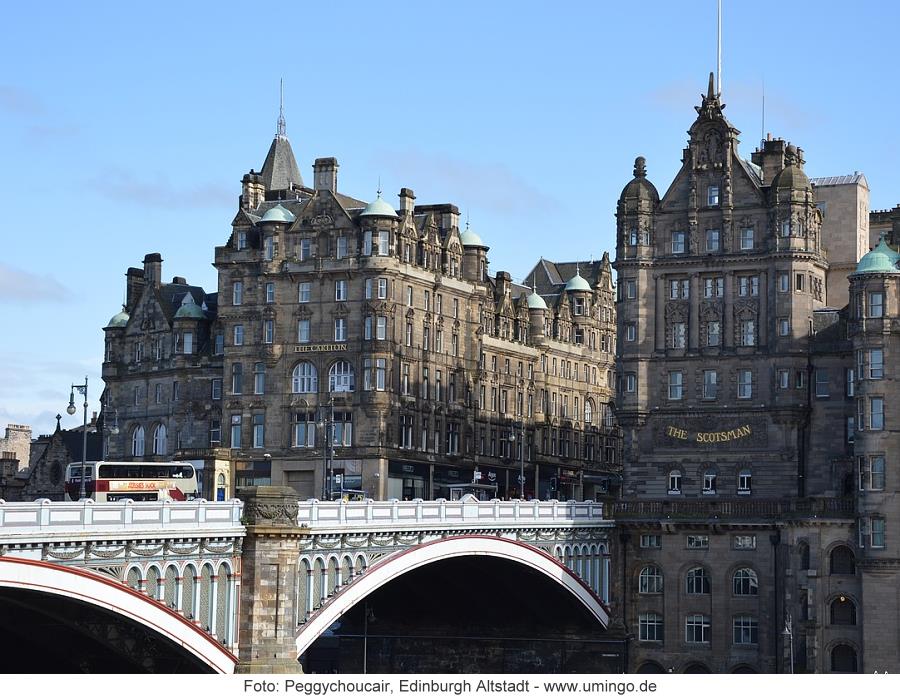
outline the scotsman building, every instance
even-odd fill
[[[900,483],[890,467],[899,419],[891,413],[891,359],[898,315],[897,254],[885,244],[855,263],[868,248],[868,189],[861,175],[823,181],[823,187],[844,186],[820,192],[803,172],[803,151],[779,139],[766,139],[747,162],[738,153],[738,132],[725,118],[711,82],[691,128],[681,170],[662,197],[648,178],[643,157],[636,160],[633,180],[624,189],[617,208],[618,419],[624,431],[624,478],[622,500],[614,506],[620,533],[621,616],[633,640],[630,659],[633,670],[689,672],[783,672],[900,671],[897,581],[898,551],[896,496]],[[829,276],[829,250],[854,262],[842,275]],[[840,215],[843,196],[850,202],[846,225],[823,227],[823,217]],[[830,308],[831,285],[837,285],[836,299],[847,300],[848,272],[850,307],[841,311]]]
[[[143,269],[128,269],[126,307],[106,326],[105,412],[121,429],[107,441],[110,457],[191,458],[204,465],[205,493],[223,497],[242,485],[266,483],[293,486],[303,498],[321,497],[328,491],[361,491],[375,498],[434,498],[475,490],[484,497],[601,498],[620,485],[620,434],[612,419],[615,321],[612,270],[607,255],[599,262],[539,263],[524,286],[513,282],[508,273],[488,274],[488,247],[472,229],[461,227],[456,205],[417,205],[412,189],[401,189],[397,210],[380,195],[368,203],[338,192],[338,163],[333,157],[316,159],[311,187],[305,186],[281,121],[261,171],[246,174],[230,234],[215,251],[219,292],[210,294],[178,277],[163,283],[160,254],[147,254]]]

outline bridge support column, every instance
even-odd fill
[[[303,604],[296,600],[298,565],[297,537],[308,532],[297,525],[298,495],[292,488],[259,486],[241,490],[237,494],[244,503],[244,519],[247,530],[243,544],[240,593],[240,632],[237,649],[239,661],[235,669],[236,673],[301,673],[302,669],[297,660],[295,636],[296,606]]]

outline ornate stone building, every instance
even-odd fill
[[[803,171],[803,151],[779,139],[766,139],[747,162],[738,153],[738,132],[726,119],[711,81],[690,132],[681,170],[662,198],[647,177],[645,160],[639,157],[617,208],[618,418],[624,432],[624,497],[615,507],[620,543],[620,619],[635,641],[630,656],[633,670],[686,672],[897,671],[896,543],[884,535],[897,514],[890,504],[898,487],[885,463],[891,448],[888,368],[898,290],[893,288],[897,254],[885,244],[856,263],[867,247],[868,188],[862,176],[820,179],[816,188]],[[838,305],[846,300],[849,275],[851,306],[841,311],[828,307],[833,287]],[[833,250],[840,264],[831,269],[825,252]]]
[[[210,294],[178,277],[164,285],[159,254],[147,255],[143,270],[129,269],[126,308],[106,326],[106,412],[122,429],[109,439],[108,454],[118,457],[188,458],[205,467],[207,490],[257,484],[288,485],[307,498],[341,490],[365,493],[374,498],[433,498],[474,490],[485,497],[600,498],[619,486],[620,434],[612,418],[615,321],[611,264],[606,255],[601,262],[539,263],[524,286],[513,282],[508,273],[488,274],[488,247],[472,229],[460,227],[458,208],[452,204],[416,205],[413,190],[401,188],[397,210],[380,196],[368,203],[339,193],[337,159],[317,158],[311,188],[304,185],[281,120],[261,171],[244,175],[239,207],[226,242],[214,250],[219,292]]]

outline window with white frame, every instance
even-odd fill
[[[778,273],[778,291],[781,293],[786,293],[790,291],[790,279],[788,273]]]
[[[662,615],[655,613],[641,613],[639,616],[639,641],[646,642],[663,642],[663,619]]]
[[[348,392],[354,391],[354,374],[352,366],[348,361],[340,360],[333,364],[329,371],[329,391],[333,393]]]
[[[870,349],[868,352],[868,379],[880,379],[884,378],[883,349]]]
[[[718,371],[714,370],[703,370],[703,380],[702,399],[716,399],[718,391]]]
[[[704,471],[703,482],[703,495],[715,495],[717,491],[717,475],[715,471],[711,470]]]
[[[626,299],[632,300],[636,298],[636,280],[625,280],[625,293]]]
[[[752,387],[753,377],[752,370],[745,370],[738,370],[738,388],[737,397],[740,399],[748,399],[752,398]]]
[[[274,340],[274,320],[270,319],[266,319],[263,324],[263,338],[265,344],[273,344]]]
[[[658,594],[663,592],[664,580],[661,569],[653,564],[642,568],[639,575],[639,593],[644,594]]]
[[[756,572],[750,568],[745,567],[739,569],[733,574],[732,581],[732,594],[735,596],[754,596],[758,595],[758,578]]]
[[[312,363],[304,361],[299,363],[294,369],[292,373],[292,393],[316,393],[318,390],[317,371],[315,367]]]
[[[310,448],[315,447],[316,419],[313,412],[295,412],[293,415],[292,428],[292,447],[305,447]]]
[[[756,550],[756,535],[735,535],[733,538],[733,549],[738,550]]]
[[[347,320],[344,318],[336,318],[334,321],[334,341],[346,341],[347,337]]]
[[[724,294],[724,277],[712,277],[704,279],[704,298],[721,298]]]
[[[740,250],[752,250],[754,247],[754,228],[745,227],[740,229]]]
[[[348,241],[346,236],[339,236],[336,238],[335,251],[335,256],[338,260],[344,258],[348,256]]]
[[[830,396],[829,375],[827,370],[821,369],[816,369],[814,372],[815,386],[815,395],[819,398],[826,398]]]
[[[873,548],[885,548],[885,518],[876,516],[870,518],[869,527],[870,525],[870,546]]]
[[[672,347],[675,349],[682,349],[686,347],[686,336],[687,324],[683,322],[674,322],[672,325]]]
[[[373,236],[373,231],[365,231],[363,235],[363,250],[362,254],[365,256],[372,256]]]
[[[733,618],[733,643],[736,645],[754,645],[758,644],[758,623],[757,618],[749,615],[738,615]]]
[[[264,414],[258,413],[252,415],[252,446],[255,448],[260,448],[264,447],[265,435],[265,425]]]
[[[869,404],[869,429],[874,431],[876,430],[884,430],[884,401],[883,397],[870,397]]]
[[[311,282],[300,282],[298,285],[298,303],[309,303],[311,299]]]
[[[242,304],[243,296],[243,285],[242,281],[235,281],[232,285],[232,304],[237,306]]]
[[[739,328],[740,342],[741,346],[754,346],[756,343],[756,332],[755,334],[756,324],[754,319],[740,321]]]
[[[859,476],[859,491],[867,490],[878,491],[885,489],[885,459],[884,455],[871,455],[867,456],[857,456],[857,460]]]
[[[390,232],[385,230],[379,230],[377,238],[377,255],[381,256],[385,256],[389,255]]]
[[[145,446],[145,432],[143,426],[137,425],[132,432],[132,456],[139,457],[144,456]]]
[[[711,590],[709,575],[703,567],[696,567],[689,570],[686,575],[686,593],[691,594],[710,594]]]
[[[298,248],[298,257],[301,262],[311,259],[311,239],[305,238],[299,241]]]
[[[749,276],[742,276],[738,277],[738,294],[742,297],[755,297],[759,295],[759,278],[756,274]]]
[[[237,250],[243,250],[248,247],[248,243],[247,230],[237,231]]]
[[[270,304],[274,303],[275,299],[275,282],[268,282],[265,286],[266,303]]]
[[[625,373],[624,378],[624,389],[625,393],[634,393],[636,390],[636,373]]]
[[[680,470],[673,470],[669,472],[668,477],[667,490],[669,495],[676,495],[681,493],[682,489],[682,475]]]
[[[669,299],[688,299],[689,295],[690,283],[689,279],[671,279],[669,282]]]
[[[778,332],[780,336],[784,337],[790,335],[790,320],[787,318],[779,318],[777,324],[778,322]]]
[[[233,329],[233,346],[239,346],[243,345],[244,341],[244,329],[242,324],[236,324]]]
[[[275,244],[274,237],[270,235],[264,237],[263,241],[264,261],[272,261],[274,257],[275,253]]]
[[[720,190],[718,186],[713,185],[707,187],[707,205],[711,207],[719,206],[720,202]]]
[[[232,394],[238,395],[242,394],[243,374],[241,363],[234,363],[232,366]]]
[[[259,395],[263,395],[265,392],[265,382],[266,372],[265,363],[261,362],[254,363],[254,394]]]
[[[214,400],[218,400],[222,398],[222,379],[216,378],[211,380],[211,398]]]
[[[345,280],[336,280],[335,283],[335,301],[346,301],[347,299],[348,282]]]
[[[644,549],[657,549],[661,548],[661,535],[657,534],[642,534],[640,537],[640,547]]]
[[[706,345],[710,347],[720,346],[721,341],[721,321],[708,321],[706,327]]]
[[[715,252],[719,251],[720,245],[720,231],[715,229],[706,230],[706,252]]]
[[[297,338],[299,343],[306,343],[310,342],[310,319],[300,319],[298,322],[298,333]]]
[[[672,254],[681,254],[686,252],[686,232],[672,232]]]
[[[700,614],[693,614],[686,617],[685,626],[685,641],[688,643],[708,643],[710,640],[710,617]]]
[[[777,369],[776,372],[776,377],[777,387],[780,389],[790,389],[790,371],[786,369]]]
[[[683,397],[683,372],[679,371],[670,371],[668,374],[668,398],[671,400],[681,400]]]
[[[750,470],[745,468],[740,470],[738,474],[737,491],[739,495],[750,495],[752,488],[752,474]]]
[[[867,316],[870,318],[879,318],[884,316],[884,297],[882,292],[869,292],[868,297],[868,311]]]
[[[241,436],[242,438],[242,416],[238,414],[231,415],[231,441],[230,446],[233,448],[240,448],[242,445]]]
[[[333,415],[332,432],[332,436],[333,444],[337,446],[349,447],[352,446],[352,413],[348,411],[335,411]]]
[[[708,535],[702,534],[686,535],[686,549],[709,549],[709,539]]]
[[[632,323],[624,323],[625,331],[625,339],[627,342],[631,342],[635,341],[636,337],[636,324]]]
[[[164,456],[167,452],[167,430],[165,424],[159,424],[154,428],[153,441],[153,454],[159,456]]]

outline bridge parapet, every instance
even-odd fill
[[[479,501],[474,499],[455,501],[426,501],[418,499],[413,501],[401,501],[323,502],[311,500],[298,503],[297,522],[302,527],[317,531],[339,530],[343,532],[354,531],[390,531],[438,527],[447,528],[458,526],[503,529],[522,527],[613,527],[612,521],[604,521],[603,504],[594,502],[524,501]]]
[[[26,542],[70,541],[74,538],[84,540],[117,538],[172,537],[182,532],[192,537],[241,537],[245,531],[241,521],[243,503],[237,500],[226,502],[191,501],[187,502],[134,502],[96,503],[89,499],[77,502],[54,502],[44,499],[40,501],[9,503],[0,500],[0,542],[7,544]]]

